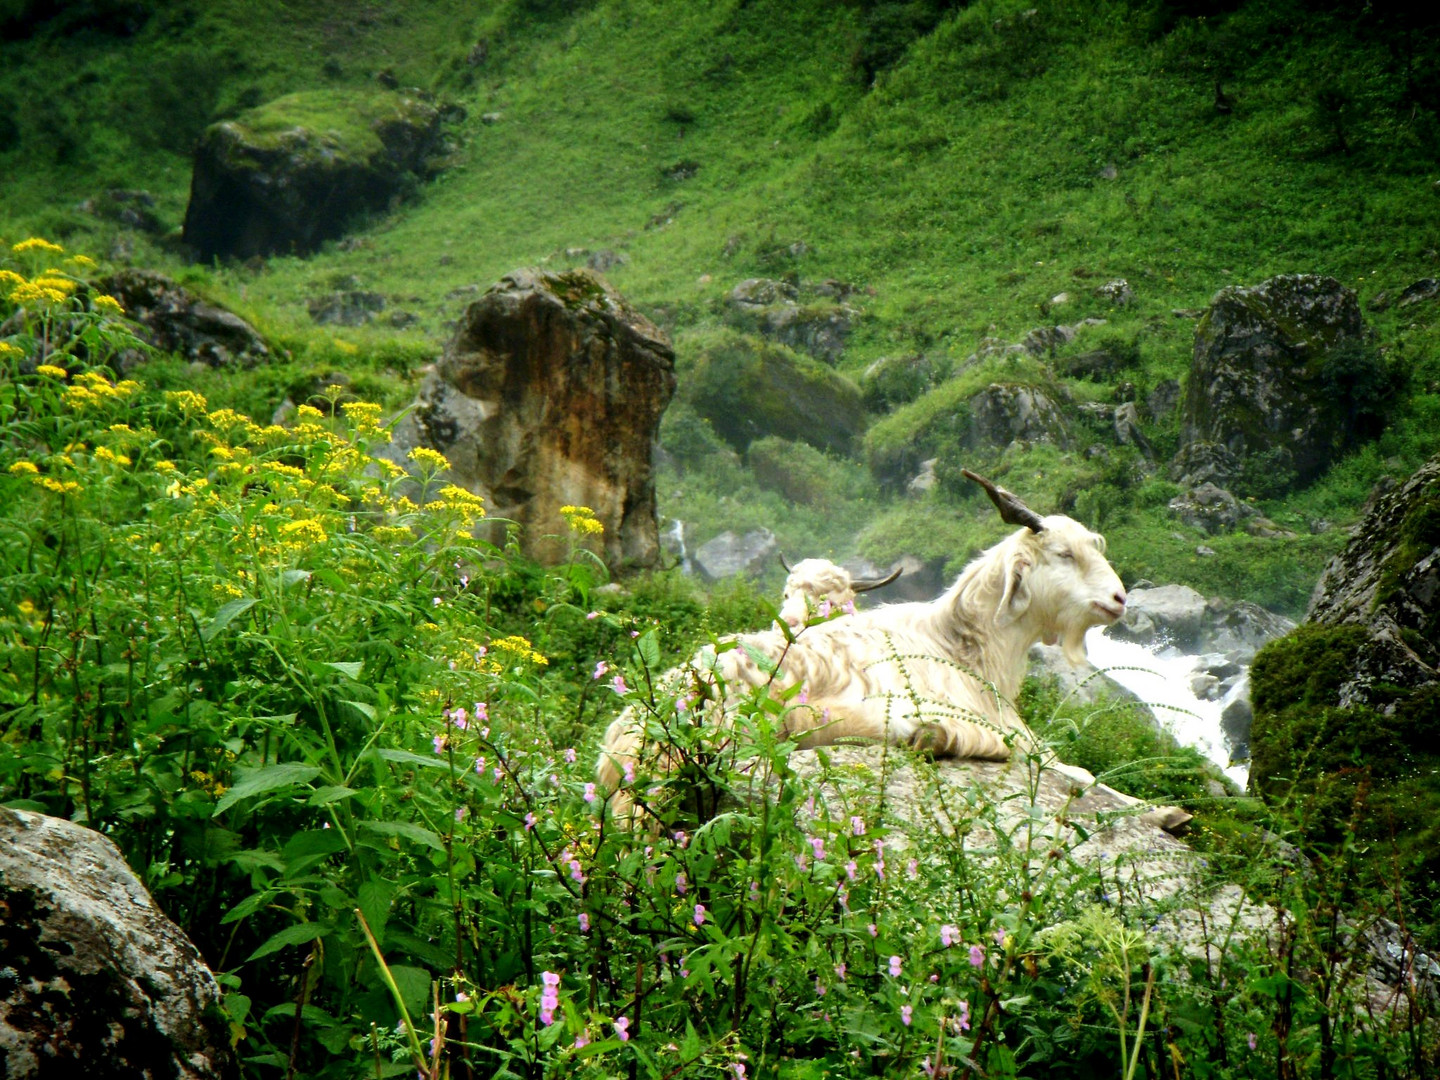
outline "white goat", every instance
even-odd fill
[[[840,608],[856,599],[857,594],[880,588],[896,580],[902,572],[899,568],[883,579],[856,579],[844,568],[826,559],[809,558],[796,563],[794,567],[786,566],[788,573],[783,589],[779,617],[794,630],[801,629],[812,614],[827,615],[832,608]],[[824,606],[828,601],[829,609]]]
[[[889,605],[807,628],[791,642],[780,629],[732,636],[738,647],[719,652],[707,646],[667,680],[673,688],[686,679],[703,695],[718,701],[717,723],[729,723],[724,709],[754,688],[768,686],[775,697],[799,683],[805,694],[792,697],[784,715],[785,728],[805,747],[828,744],[844,737],[868,737],[909,744],[946,756],[1006,760],[1011,750],[1007,737],[1026,729],[1013,704],[1026,672],[1028,650],[1036,641],[1061,642],[1070,662],[1085,662],[1084,635],[1091,626],[1113,623],[1123,614],[1127,594],[1104,554],[1104,539],[1066,516],[1039,517],[1012,494],[966,471],[965,475],[984,486],[1006,522],[1026,526],[974,558],[951,588],[932,602]],[[645,753],[644,721],[628,708],[606,731],[597,770],[600,783],[612,793],[611,809],[624,820],[632,818],[631,799],[618,782]],[[666,772],[673,764],[663,749],[654,756],[657,771]],[[751,657],[754,652],[769,658],[777,668],[772,675]]]

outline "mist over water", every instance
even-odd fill
[[[1152,710],[1158,721],[1182,744],[1196,748],[1244,790],[1248,780],[1248,766],[1244,764],[1231,765],[1221,724],[1222,711],[1245,686],[1244,679],[1221,698],[1209,701],[1197,698],[1191,689],[1191,678],[1196,672],[1197,657],[1163,646],[1158,653],[1142,645],[1111,639],[1097,626],[1088,633],[1086,641],[1090,661],[1110,678],[1133,693]]]

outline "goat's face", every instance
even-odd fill
[[[784,586],[780,617],[793,628],[797,629],[804,625],[809,616],[823,601],[828,600],[833,608],[855,599],[852,576],[841,567],[825,559],[803,559],[791,569]]]
[[[1067,658],[1076,665],[1085,659],[1084,635],[1091,626],[1112,624],[1124,614],[1126,599],[1124,586],[1104,555],[1105,539],[1067,516],[1054,515],[1043,518],[1044,529],[1039,532],[1024,531],[1013,535],[1006,599],[1012,619],[1028,618],[1049,645],[1061,641]]]

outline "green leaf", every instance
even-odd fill
[[[748,643],[741,642],[740,646],[747,655],[764,674],[773,674],[779,669],[776,661],[766,654]]]
[[[307,805],[314,806],[321,806],[340,801],[357,794],[357,790],[342,786],[326,786],[315,790],[307,801]]]
[[[657,629],[652,627],[644,632],[636,641],[636,647],[643,662],[650,671],[658,671],[661,666],[660,650]]]
[[[241,920],[248,917],[265,906],[273,894],[267,891],[253,893],[232,907],[220,920],[222,925]]]
[[[283,572],[281,576],[282,587],[287,587],[301,581],[309,580],[311,576],[311,571],[300,569],[291,569]]]
[[[202,630],[200,635],[203,642],[208,643],[224,630],[236,617],[248,610],[260,601],[256,598],[244,597],[227,602],[217,612],[209,625]]]
[[[326,662],[324,665],[341,672],[351,679],[358,681],[363,667],[363,661],[359,662]]]
[[[406,1007],[413,1017],[428,1012],[431,1002],[430,990],[432,978],[430,972],[422,968],[400,965],[391,965],[390,971]]]
[[[291,946],[311,942],[332,932],[332,927],[316,923],[302,922],[285,928],[274,935],[255,950],[244,962],[248,963]]]
[[[374,722],[377,717],[377,712],[374,706],[367,703],[353,700],[343,699],[338,702],[339,704],[354,710],[370,721]]]
[[[248,774],[234,784],[217,803],[212,815],[216,817],[242,799],[250,796],[305,784],[314,779],[322,771],[318,767],[296,763],[282,763],[257,770]]]
[[[423,755],[399,749],[377,749],[372,752],[383,760],[432,768],[450,768],[450,763],[447,758],[439,755]]]
[[[361,821],[358,826],[381,836],[403,837],[440,851],[444,851],[444,845],[439,836],[433,832],[409,822],[371,821]]]

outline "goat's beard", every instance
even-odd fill
[[[1076,621],[1063,628],[1060,636],[1063,653],[1069,663],[1075,667],[1083,667],[1088,661],[1085,643],[1085,637],[1090,625],[1082,621]]]

